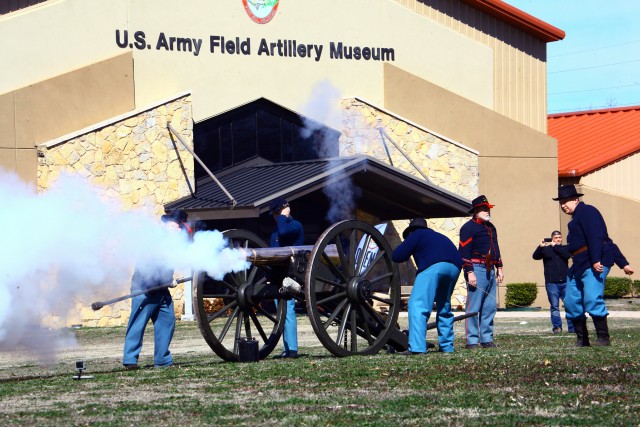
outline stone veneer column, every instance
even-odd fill
[[[193,148],[193,124],[190,94],[154,107],[122,117],[56,143],[39,147],[37,179],[38,191],[45,190],[65,171],[75,173],[90,180],[93,185],[103,188],[107,197],[118,199],[126,210],[147,209],[157,216],[163,214],[165,204],[190,194],[188,182],[194,184],[194,158],[168,130],[167,126],[169,122]],[[114,326],[127,324],[130,308],[129,299],[95,311],[87,306],[78,307],[81,319],[71,319],[70,323],[81,323],[86,326]],[[183,310],[183,284],[172,290],[176,314],[181,314]],[[128,289],[128,283],[116,288]]]
[[[385,149],[379,129],[382,128],[431,182],[435,185],[470,200],[477,196],[479,179],[478,154],[472,150],[428,131],[406,120],[379,109],[359,99],[349,98],[342,100],[343,126],[340,142],[340,156],[347,156],[365,154],[389,164],[389,157],[395,167],[420,179],[423,177],[393,144],[386,142],[389,155]],[[439,218],[427,219],[431,228],[448,236],[457,247],[459,240],[459,229],[469,218]],[[408,225],[410,219],[400,221],[392,221],[393,227],[384,234],[395,248],[401,241],[401,233]],[[466,297],[466,286],[462,274],[453,293],[452,304],[454,308],[460,306]],[[410,268],[405,264],[400,266],[401,285],[411,286],[415,277],[415,268]]]

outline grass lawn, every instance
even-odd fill
[[[496,318],[497,349],[464,350],[462,324],[456,324],[456,354],[430,353],[425,356],[402,356],[383,353],[368,357],[335,358],[318,343],[305,317],[299,317],[302,357],[295,360],[268,359],[259,363],[235,364],[223,362],[207,348],[195,322],[179,322],[172,348],[177,366],[166,369],[143,368],[137,371],[121,370],[120,357],[124,328],[84,328],[77,330],[78,348],[60,355],[56,363],[43,367],[29,357],[16,353],[0,359],[0,425],[258,425],[442,425],[638,425],[640,421],[640,320],[610,317],[613,346],[606,348],[575,348],[573,334],[552,335],[548,318]],[[72,380],[76,358],[84,354],[91,380]],[[151,363],[151,350],[145,347],[141,362]],[[148,330],[146,346],[152,345],[152,330]]]

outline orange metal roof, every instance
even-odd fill
[[[558,173],[560,177],[582,176],[596,169],[640,151],[640,106],[624,107],[548,115],[548,134],[558,140]]]
[[[565,35],[564,31],[545,22],[501,0],[461,0],[475,8],[495,17],[524,31],[545,42],[552,42],[564,39]]]

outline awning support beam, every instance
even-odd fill
[[[400,146],[393,141],[382,127],[378,128],[381,138],[388,155],[389,153],[387,148],[385,139],[389,141],[405,158],[416,170],[427,182],[431,182],[428,178],[409,157],[402,149]],[[393,163],[390,164],[393,166]]]
[[[232,208],[236,206],[237,202],[210,170],[204,163],[188,145],[183,139],[181,135],[176,131],[170,123],[168,123],[168,128],[170,132],[174,134],[181,143],[192,155],[198,162],[212,179],[220,188],[231,201],[232,205]]]

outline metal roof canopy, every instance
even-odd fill
[[[322,192],[328,185],[347,185],[349,177],[354,190],[354,206],[384,220],[408,219],[417,217],[434,218],[467,216],[471,205],[469,201],[457,195],[365,155],[358,156],[272,164],[247,164],[218,175],[218,179],[237,201],[237,205],[233,207],[223,191],[211,178],[207,177],[199,180],[196,187],[196,194],[165,205],[166,210],[182,209],[200,220],[255,218],[268,210],[269,203],[278,196],[283,196],[292,201],[314,192]]]

